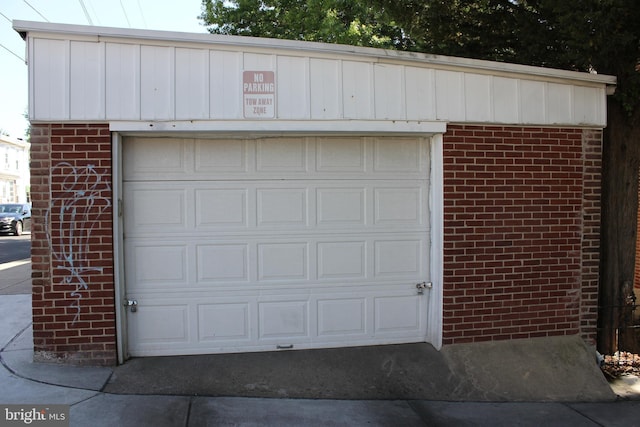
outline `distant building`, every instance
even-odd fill
[[[6,136],[0,136],[0,203],[25,203],[30,201],[29,192],[29,182],[30,178],[29,167],[29,154],[30,144],[22,139],[17,139]]]

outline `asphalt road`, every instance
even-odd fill
[[[27,233],[21,236],[5,235],[0,235],[0,264],[15,261],[22,260],[30,258],[31,244],[31,235]]]

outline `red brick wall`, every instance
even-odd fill
[[[33,312],[34,358],[39,361],[63,361],[68,363],[113,365],[116,361],[116,347],[111,199],[111,140],[108,125],[45,124],[32,126],[31,135],[31,190],[33,209],[32,252]]]
[[[450,125],[444,137],[444,344],[576,334],[580,333],[588,340],[595,338],[597,298],[601,131],[574,129]]]
[[[601,130],[449,125],[444,141],[444,344],[558,335],[581,334],[587,340],[595,339],[599,254]],[[107,125],[48,124],[32,126],[32,193],[34,222],[32,231],[33,314],[35,360],[61,360],[66,362],[111,365],[116,363],[115,311],[111,197],[111,139]]]

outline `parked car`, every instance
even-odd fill
[[[21,235],[23,231],[29,231],[31,224],[31,206],[28,204],[0,204],[0,233],[11,233],[17,236]]]

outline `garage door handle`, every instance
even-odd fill
[[[130,307],[130,311],[132,312],[136,312],[137,310],[137,300],[133,300],[125,299],[123,303],[124,306],[126,307]]]
[[[425,289],[431,289],[433,285],[432,284],[431,282],[422,282],[417,284],[416,285],[417,292],[420,296],[421,295],[423,294]]]

